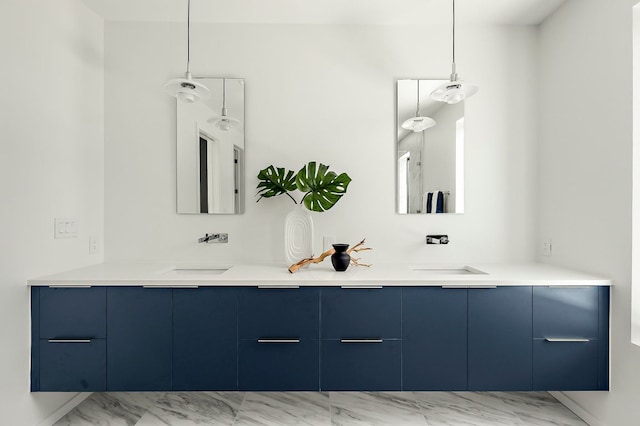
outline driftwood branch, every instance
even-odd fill
[[[312,257],[304,259],[292,265],[288,269],[290,273],[295,273],[300,269],[310,264],[314,264],[321,263],[325,258],[330,256],[336,252],[333,248],[324,252],[318,257]],[[360,263],[361,258],[357,258],[352,255],[352,253],[358,253],[364,251],[372,250],[372,248],[364,246],[365,242],[365,238],[358,243],[349,248],[347,251],[351,258],[351,265],[358,266],[366,267],[370,267],[371,264]]]

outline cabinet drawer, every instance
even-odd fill
[[[250,391],[319,391],[319,340],[304,340],[286,343],[275,339],[271,342],[260,342],[256,339],[239,341],[239,389]]]
[[[71,391],[75,392],[106,391],[106,344],[104,339],[95,339],[88,341],[80,341],[58,342],[41,339],[40,344],[40,391]]]
[[[568,288],[540,287],[533,287],[533,338],[581,338],[598,339],[598,314],[599,308],[598,287]]]
[[[102,287],[82,288],[57,288],[41,287],[40,292],[40,337],[49,339],[62,338],[106,338],[106,289]]]
[[[585,342],[559,341],[550,342],[544,339],[534,339],[533,344],[533,390],[558,391],[583,390],[598,390],[598,342],[593,340]]]
[[[243,290],[240,296],[239,305],[239,338],[256,339],[266,337],[280,337],[284,336],[301,339],[317,339],[319,335],[319,288],[282,289],[268,288],[252,288]]]
[[[358,288],[351,289],[333,288],[323,288],[321,294],[321,312],[322,322],[321,331],[323,339],[360,338],[401,338],[401,288],[364,289]]]
[[[321,391],[349,391],[353,390],[362,391],[395,391],[401,389],[401,340],[386,340],[376,343],[349,343],[338,340],[321,340]]]

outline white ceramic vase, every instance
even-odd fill
[[[289,264],[293,264],[305,258],[313,256],[313,234],[314,236],[313,221],[310,212],[301,204],[297,204],[293,209],[285,218],[284,225],[285,258]]]

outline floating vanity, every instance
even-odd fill
[[[32,345],[31,391],[136,391],[235,390],[302,391],[361,390],[365,391],[436,390],[449,391],[609,390],[609,280],[546,265],[393,265],[337,272],[322,264],[290,275],[284,266],[263,265],[123,264],[98,265],[28,281],[31,287]]]

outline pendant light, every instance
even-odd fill
[[[230,130],[240,124],[240,121],[236,119],[229,116],[227,111],[226,104],[226,78],[223,78],[223,101],[221,115],[216,117],[213,117],[207,120],[209,122],[213,122],[215,126],[221,130],[226,131]]]
[[[210,90],[204,85],[193,80],[192,77],[190,67],[190,18],[191,0],[188,0],[187,33],[187,70],[185,74],[185,78],[178,78],[169,80],[163,87],[166,93],[176,98],[181,101],[188,103],[193,103],[203,99],[208,99],[211,95]]]
[[[431,117],[421,116],[420,111],[420,80],[417,80],[417,98],[416,113],[415,117],[413,117],[403,122],[401,126],[403,129],[410,130],[417,133],[423,131],[436,125],[436,122]]]
[[[455,28],[456,24],[455,11],[455,0],[452,0],[453,6],[453,13],[452,50],[453,54],[452,69],[452,73],[450,77],[450,81],[440,86],[431,93],[431,98],[437,101],[445,102],[449,104],[456,104],[473,95],[478,91],[478,87],[476,86],[466,84],[461,80],[459,78],[456,70],[455,51]]]

